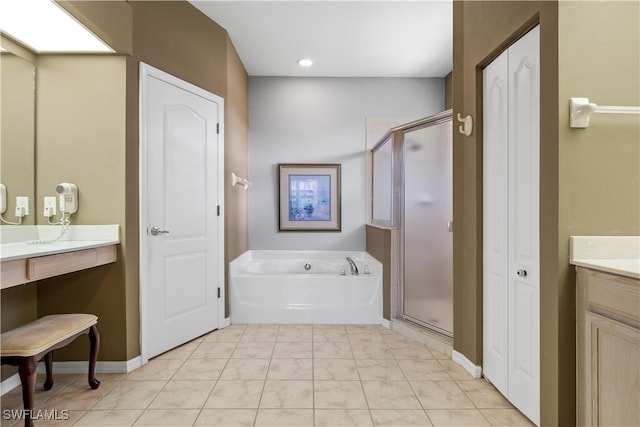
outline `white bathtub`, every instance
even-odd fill
[[[275,251],[248,251],[231,262],[229,271],[230,315],[232,323],[273,323],[380,324],[382,320],[382,264],[365,252],[319,251]],[[353,259],[359,271],[359,275],[352,275],[346,256]],[[305,269],[306,264],[310,265],[310,269]]]

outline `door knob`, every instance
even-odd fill
[[[518,270],[517,273],[518,276],[521,277],[526,277],[527,275],[527,271],[525,270]]]
[[[153,226],[150,230],[151,235],[155,236],[161,234],[169,234],[169,231],[167,230],[160,230],[157,226]]]

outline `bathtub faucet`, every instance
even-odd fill
[[[356,263],[349,257],[346,257],[346,260],[349,262],[351,270],[351,274],[354,275],[358,275],[359,273]]]

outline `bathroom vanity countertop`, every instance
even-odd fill
[[[2,241],[0,248],[0,262],[37,257],[113,245],[120,243],[119,236],[119,225],[81,226],[71,225],[59,240],[48,243],[36,243],[34,242],[55,240],[60,234],[61,226],[23,226],[9,227],[3,226],[0,230]]]
[[[640,279],[640,236],[572,236],[570,239],[570,263],[573,265],[620,275],[632,278]]]
[[[4,262],[19,259],[30,258],[69,252],[118,244],[120,240],[88,240],[86,241],[57,241],[52,243],[38,244],[31,244],[23,242],[3,244],[0,247],[0,260]]]

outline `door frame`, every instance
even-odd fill
[[[145,63],[140,62],[139,75],[139,217],[139,298],[140,320],[140,350],[141,364],[145,365],[148,361],[148,311],[147,300],[149,283],[148,264],[149,251],[147,241],[147,228],[148,200],[147,195],[148,181],[147,177],[148,171],[147,163],[148,143],[143,118],[147,110],[146,98],[148,90],[147,81],[149,77],[157,78],[165,82],[214,102],[218,104],[218,123],[219,127],[217,152],[218,160],[218,183],[217,187],[219,212],[218,219],[218,240],[217,245],[218,255],[217,259],[219,267],[217,280],[220,291],[218,302],[218,328],[225,326],[225,282],[224,223],[224,112],[224,99],[214,94]]]

